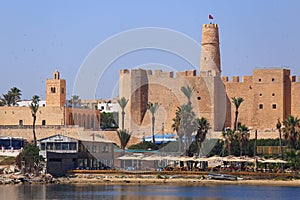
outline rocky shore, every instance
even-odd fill
[[[59,183],[59,180],[53,177],[52,175],[48,174],[40,176],[32,176],[28,174],[24,175],[18,174],[4,174],[0,175],[0,185],[3,184],[15,184],[26,183],[30,184],[35,183]]]
[[[125,184],[165,184],[188,185],[193,185],[198,186],[223,184],[250,185],[258,185],[281,186],[289,186],[300,187],[300,180],[290,179],[283,180],[281,179],[256,179],[246,178],[234,181],[220,180],[212,180],[205,176],[189,176],[179,175],[173,176],[149,175],[108,175],[102,174],[96,175],[84,174],[68,176],[68,177],[55,178],[49,174],[36,177],[31,177],[27,174],[28,175],[0,175],[0,184],[118,184],[116,185]]]

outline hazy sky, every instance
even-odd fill
[[[11,87],[15,86],[21,89],[23,94],[23,99],[30,99],[35,93],[45,99],[45,78],[52,78],[53,70],[58,69],[61,73],[61,77],[67,80],[67,97],[71,97],[74,80],[79,69],[84,60],[95,47],[108,38],[119,33],[132,29],[146,27],[158,27],[172,29],[185,34],[200,43],[201,39],[201,25],[209,22],[207,14],[211,14],[215,17],[213,22],[219,24],[222,73],[227,76],[238,75],[251,75],[253,69],[257,67],[272,67],[285,66],[291,69],[293,75],[300,75],[300,29],[299,25],[300,13],[300,1],[295,0],[283,1],[270,0],[226,1],[211,0],[203,1],[177,1],[173,0],[153,1],[144,1],[140,0],[134,1],[76,1],[72,0],[30,1],[7,1],[0,2],[0,23],[1,27],[0,48],[0,63],[1,67],[0,94],[6,93]],[[120,69],[142,66],[146,63],[156,63],[173,67],[178,70],[191,69],[189,64],[175,56],[161,51],[145,50],[130,53],[113,62],[99,82],[95,98],[112,98],[112,91],[118,81]]]

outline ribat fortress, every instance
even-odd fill
[[[283,68],[258,68],[253,70],[252,76],[243,76],[240,81],[239,76],[234,76],[230,81],[228,77],[221,77],[219,32],[217,24],[204,24],[202,27],[202,37],[200,63],[200,69],[198,74],[193,70],[178,72],[165,72],[161,70],[154,70],[134,69],[130,70],[124,69],[120,71],[120,91],[119,96],[129,99],[127,106],[125,108],[125,128],[139,136],[151,134],[151,115],[147,109],[147,102],[158,102],[160,106],[155,115],[155,133],[173,133],[172,126],[177,107],[187,102],[187,99],[181,91],[181,87],[188,85],[195,89],[191,99],[193,110],[197,117],[205,117],[210,121],[212,132],[219,132],[223,130],[227,127],[233,127],[235,114],[235,107],[231,102],[232,97],[242,97],[244,100],[239,109],[239,122],[246,125],[253,130],[263,131],[265,130],[274,129],[278,119],[283,120],[289,115],[300,116],[300,83],[296,81],[296,77],[290,75],[290,70]]]

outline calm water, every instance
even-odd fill
[[[300,187],[286,187],[264,186],[225,185],[205,186],[183,186],[161,185],[63,185],[65,184],[57,185],[0,185],[0,200],[27,199],[25,200],[34,199],[102,199],[107,200],[111,199],[130,200],[142,199],[145,200],[175,200],[196,199],[211,200],[258,199],[262,200],[287,199],[298,199],[300,196]]]

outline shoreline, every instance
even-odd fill
[[[234,180],[221,180],[209,179],[207,175],[167,175],[153,174],[149,175],[109,174],[106,173],[102,174],[75,174],[65,177],[54,178],[50,175],[28,178],[25,179],[24,176],[4,175],[0,176],[1,185],[8,185],[31,184],[67,184],[86,185],[90,184],[113,185],[150,185],[157,184],[161,185],[196,186],[206,186],[227,185],[231,185],[268,186],[279,186],[300,187],[300,179],[296,178],[291,178],[277,176],[270,178],[263,178],[247,176],[242,176],[241,175],[242,179]]]
[[[300,187],[300,180],[294,180],[296,179],[288,180],[277,180],[273,179],[269,180],[265,179],[254,179],[232,180],[234,181],[226,180],[214,180],[206,178],[193,177],[183,178],[174,178],[170,177],[166,178],[146,177],[143,178],[139,177],[127,177],[107,176],[103,177],[99,176],[93,177],[85,177],[63,178],[59,178],[59,184],[95,184],[118,185],[122,184],[131,185],[152,185],[152,184],[181,185],[199,186],[228,185],[242,185],[261,186],[259,185],[268,186],[287,186]]]

